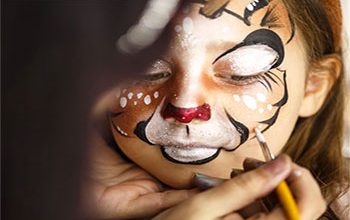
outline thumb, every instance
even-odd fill
[[[289,157],[285,155],[281,155],[276,159],[267,163],[259,168],[245,173],[238,176],[223,183],[217,187],[197,195],[195,202],[195,209],[198,208],[205,207],[213,211],[210,212],[211,217],[216,218],[240,209],[252,203],[257,199],[267,195],[269,193],[282,181],[291,173],[291,161]],[[206,214],[205,219],[209,219],[207,213]]]

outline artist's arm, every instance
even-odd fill
[[[321,194],[319,186],[309,171],[291,162],[290,158],[284,155],[277,159],[257,169],[252,170],[226,181],[218,186],[196,195],[177,206],[167,210],[154,219],[178,219],[179,216],[184,219],[244,219],[240,214],[239,210],[251,204],[255,201],[269,194],[282,180],[286,179],[296,199],[297,204],[299,208],[302,220],[314,220],[321,216],[326,209],[326,204]],[[283,209],[277,205],[269,214],[262,212],[249,217],[248,219],[286,219]]]
[[[155,179],[136,165],[123,159],[113,148],[113,146],[109,146],[108,136],[109,128],[106,122],[106,108],[113,93],[109,93],[101,99],[96,105],[92,115],[93,126],[89,135],[89,152],[87,156],[88,160],[83,166],[85,171],[83,181],[81,200],[82,212],[84,216],[90,219],[120,219],[143,218],[153,216],[165,209],[173,206],[181,202],[189,197],[197,191],[195,190],[165,190],[162,184]]]

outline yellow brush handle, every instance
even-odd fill
[[[277,186],[276,191],[277,194],[280,202],[282,205],[289,220],[300,220],[300,217],[298,208],[296,203],[288,186],[285,181],[283,181]]]

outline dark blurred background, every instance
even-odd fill
[[[153,48],[136,57],[124,57],[116,52],[115,42],[139,16],[145,4],[146,0],[115,0],[111,1],[99,0],[26,0],[1,0],[1,101],[1,192],[1,219],[47,219],[54,220],[77,219],[76,211],[79,191],[79,173],[84,167],[84,153],[86,149],[88,118],[89,110],[100,93],[115,85],[125,74],[129,76],[140,71],[152,57],[161,51]],[[163,46],[160,42],[155,48]]]

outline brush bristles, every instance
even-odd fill
[[[266,143],[266,141],[263,135],[258,128],[255,128],[255,133],[257,138],[259,142],[264,143]]]

